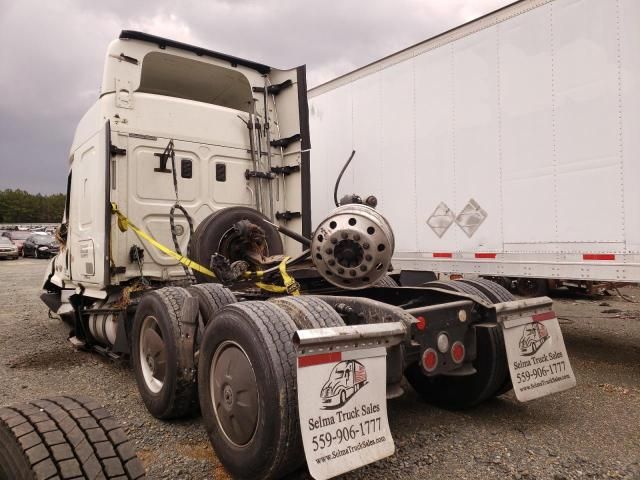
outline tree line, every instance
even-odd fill
[[[61,221],[65,205],[65,194],[59,194],[44,195],[40,194],[32,194],[22,190],[5,189],[7,190],[0,190],[0,223],[57,223]]]

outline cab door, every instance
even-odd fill
[[[109,191],[109,170],[110,128],[108,120],[102,128],[76,149],[73,155],[69,209],[68,242],[70,250],[70,276],[74,283],[100,288],[109,284],[109,260],[108,233],[110,222]]]

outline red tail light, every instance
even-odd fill
[[[422,361],[423,367],[427,372],[431,372],[435,370],[437,366],[438,362],[438,355],[436,351],[431,348],[427,348],[424,352],[422,356]]]
[[[465,354],[465,348],[463,344],[459,341],[455,341],[451,348],[451,355],[453,360],[456,364],[460,364],[464,360]]]
[[[422,331],[423,330],[426,328],[426,320],[423,316],[419,316],[415,319],[417,320],[416,327],[417,329]]]

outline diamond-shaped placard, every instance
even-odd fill
[[[443,201],[436,208],[426,222],[438,237],[441,238],[448,229],[455,221],[455,215]]]
[[[466,234],[470,238],[471,238],[488,216],[487,212],[483,210],[480,206],[474,199],[470,199],[461,212],[456,216],[455,221],[458,225]]]

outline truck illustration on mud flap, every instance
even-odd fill
[[[549,337],[547,329],[541,322],[532,322],[524,326],[522,337],[520,338],[519,347],[522,355],[529,356],[536,353],[546,341]]]
[[[332,369],[328,379],[323,386],[321,390],[321,394],[323,409],[334,409],[342,407],[347,401],[367,383],[367,373],[364,365],[356,360],[347,360],[337,363]]]

